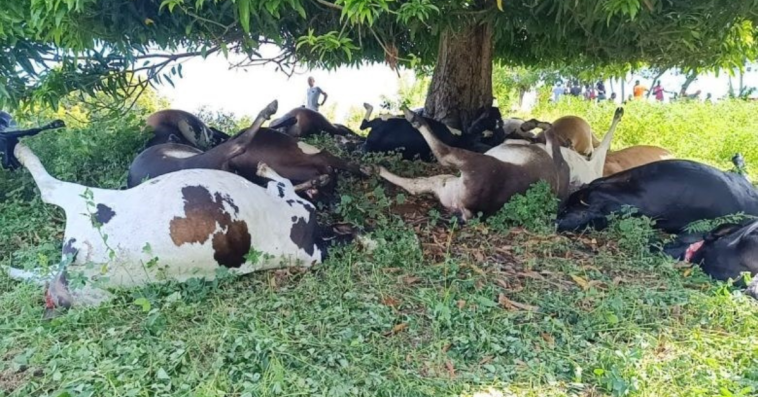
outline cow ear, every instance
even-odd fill
[[[736,231],[742,227],[742,225],[736,224],[725,224],[716,228],[706,235],[704,239],[706,241],[713,241],[730,234]]]

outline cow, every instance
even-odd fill
[[[300,107],[291,110],[281,117],[271,122],[269,127],[296,138],[303,138],[315,135],[323,132],[333,136],[344,136],[359,137],[351,130],[345,126],[340,124],[333,124],[317,111],[312,110],[305,107]]]
[[[202,151],[206,151],[230,139],[230,136],[225,133],[207,125],[194,115],[185,111],[173,109],[169,109],[156,112],[147,117],[146,123],[147,129],[152,131],[153,135],[150,140],[146,143],[146,147],[150,147],[167,143],[179,143],[197,148]]]
[[[257,173],[269,181],[265,189],[232,173],[210,169],[188,169],[163,175],[131,189],[113,190],[94,188],[59,180],[50,175],[32,151],[18,140],[19,135],[3,135],[3,150],[14,154],[5,166],[23,165],[31,174],[39,190],[43,202],[61,207],[65,211],[66,223],[62,253],[62,269],[54,275],[16,269],[7,269],[13,278],[37,280],[52,277],[46,292],[47,315],[61,307],[66,308],[76,304],[96,304],[109,297],[101,288],[115,286],[134,286],[165,280],[181,281],[194,277],[213,279],[218,269],[229,269],[232,273],[243,274],[261,270],[295,266],[310,267],[324,261],[332,241],[349,242],[356,236],[356,229],[344,224],[324,228],[319,225],[313,204],[298,197],[290,181],[280,176],[265,164],[258,164]],[[71,273],[82,274],[87,282],[87,287],[80,291],[69,290],[68,280]]]
[[[501,145],[483,154],[450,146],[438,139],[434,133],[426,118],[417,115],[405,109],[405,115],[408,122],[420,132],[435,156],[442,165],[454,168],[462,173],[460,177],[451,174],[417,178],[404,178],[390,172],[384,167],[378,167],[379,175],[387,181],[404,189],[411,194],[433,193],[445,208],[449,209],[466,221],[471,219],[480,213],[485,217],[493,215],[514,195],[526,192],[531,185],[541,180],[547,181],[559,198],[565,198],[568,189],[569,171],[559,149],[552,139],[552,131],[548,135],[549,153],[533,145]],[[513,152],[519,153],[514,157]]]
[[[698,220],[715,218],[739,212],[744,212],[751,215],[758,215],[758,191],[743,177],[736,174],[723,172],[710,166],[687,160],[663,160],[627,170],[613,175],[596,180],[571,195],[558,217],[558,231],[578,230],[589,226],[600,230],[607,226],[607,216],[627,206],[636,208],[639,214],[654,219],[657,227],[670,233],[678,233],[687,225]]]
[[[187,145],[175,144],[166,144],[150,147],[138,155],[130,166],[127,183],[127,187],[134,187],[148,179],[179,170],[196,168],[215,169],[234,172],[259,185],[265,185],[266,181],[257,175],[257,165],[262,162],[268,164],[274,171],[298,185],[297,190],[302,192],[309,199],[324,199],[324,192],[332,191],[336,183],[336,170],[351,172],[356,175],[363,175],[360,168],[330,154],[282,133],[261,126],[276,110],[277,104],[275,100],[261,113],[250,128],[230,139],[205,152]],[[317,184],[310,183],[319,180]]]
[[[373,108],[370,104],[364,103],[366,113],[360,127],[361,130],[371,129],[364,144],[364,151],[368,153],[377,152],[390,152],[395,151],[401,154],[403,159],[412,160],[418,158],[424,161],[433,161],[432,151],[423,136],[403,117],[392,116],[370,119]],[[438,140],[449,146],[483,152],[492,147],[478,143],[478,137],[471,134],[465,134],[461,131],[427,117],[419,116],[424,118],[425,122]]]
[[[704,272],[715,279],[724,281],[731,279],[742,285],[741,273],[746,272],[754,277],[758,272],[758,218],[750,221],[735,224],[731,223],[722,225],[707,233],[689,234],[679,235],[675,241],[664,246],[664,252],[677,259],[687,261],[700,266]],[[755,288],[751,289],[754,296]]]
[[[648,145],[636,145],[616,151],[612,151],[608,152],[603,170],[603,176],[609,176],[623,171],[629,169],[661,160],[673,159],[673,155],[667,150],[660,147]]]

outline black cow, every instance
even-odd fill
[[[707,165],[685,160],[665,160],[644,165],[596,180],[571,195],[558,217],[558,229],[562,231],[582,229],[588,226],[600,229],[607,227],[607,216],[625,206],[635,207],[640,215],[644,215],[656,220],[656,227],[671,233],[679,233],[684,227],[693,222],[704,219],[712,219],[740,212],[752,215],[758,215],[758,192],[746,179],[737,174],[723,172]]]
[[[374,108],[368,104],[364,104],[366,114],[360,126],[360,130],[371,129],[364,145],[364,152],[388,152],[395,151],[400,153],[404,159],[411,160],[417,157],[424,161],[430,161],[434,158],[430,148],[420,132],[416,129],[402,116],[392,116],[369,119]],[[449,146],[461,148],[483,153],[491,148],[491,146],[482,144],[479,139],[482,135],[466,134],[459,130],[454,129],[436,120],[423,116],[436,138]]]
[[[741,273],[747,272],[754,277],[758,271],[758,219],[741,224],[729,224],[723,225],[706,234],[691,234],[679,236],[676,241],[664,247],[664,252],[677,259],[691,262],[700,266],[707,275],[719,280],[726,280],[731,278],[741,284]]]

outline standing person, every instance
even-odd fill
[[[606,90],[604,84],[602,80],[599,80],[596,85],[597,93],[597,97],[598,101],[603,101],[607,99],[606,94]]]
[[[553,90],[553,98],[555,103],[559,103],[560,98],[565,92],[565,90],[561,83],[557,83]]]
[[[323,105],[327,99],[328,94],[319,87],[315,85],[315,79],[312,77],[308,77],[308,83],[309,87],[307,91],[306,102],[306,108],[316,111],[318,111],[320,106],[324,106]],[[319,98],[323,94],[323,99],[319,104]]]
[[[648,88],[642,85],[641,84],[639,80],[636,80],[633,89],[633,95],[635,100],[641,100],[645,92],[650,90]]]
[[[655,97],[656,101],[663,102],[664,98],[664,90],[662,86],[661,85],[660,81],[657,81],[657,82],[653,89],[653,93]]]
[[[611,95],[609,100],[614,103],[615,103],[617,98],[617,95],[614,91]]]
[[[579,82],[577,81],[575,81],[572,86],[570,91],[571,95],[575,96],[576,97],[580,96],[582,93],[582,88]]]

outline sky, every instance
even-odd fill
[[[378,107],[382,95],[393,97],[397,94],[399,80],[396,72],[392,71],[386,64],[364,65],[360,69],[353,67],[343,67],[335,71],[315,70],[310,71],[303,69],[291,77],[275,70],[275,65],[256,66],[245,69],[229,69],[229,61],[219,54],[210,56],[206,59],[193,58],[182,64],[183,79],[174,79],[175,89],[166,83],[158,87],[158,93],[170,101],[172,107],[192,112],[204,106],[217,110],[231,111],[240,116],[254,116],[275,98],[279,101],[279,114],[304,104],[308,76],[313,76],[317,83],[328,95],[326,106],[337,103],[336,115],[338,119],[344,117],[351,106],[362,107],[363,102],[368,102]],[[262,52],[264,56],[275,54],[275,48],[265,48]],[[240,59],[230,54],[231,60]]]
[[[158,93],[170,101],[172,108],[193,112],[202,107],[233,112],[238,116],[254,116],[273,99],[279,100],[279,115],[304,104],[308,76],[314,76],[317,85],[329,94],[326,106],[336,104],[336,119],[332,122],[343,122],[350,107],[361,107],[364,102],[369,102],[378,108],[382,95],[393,97],[397,95],[400,80],[397,73],[384,64],[365,65],[360,68],[352,67],[343,67],[333,71],[300,69],[292,78],[276,71],[274,65],[249,67],[245,70],[229,68],[230,61],[219,54],[210,56],[206,59],[193,58],[183,62],[183,79],[174,79],[175,87],[165,84],[158,87]],[[717,76],[710,74],[700,76],[690,87],[689,92],[702,90],[701,99],[711,92],[714,99],[725,96],[728,89],[728,79],[726,73]],[[669,71],[661,80],[665,90],[678,91],[685,77]],[[743,80],[746,86],[758,86],[758,66],[752,65]],[[627,77],[626,94],[630,94],[634,80],[639,79],[649,88],[654,83],[639,76]],[[262,55],[267,56],[277,54],[276,47],[270,46],[262,49]],[[532,93],[525,98],[526,112],[536,96]],[[404,78],[412,80],[414,74],[405,70]],[[621,101],[620,86],[617,82],[614,87]],[[738,81],[736,77],[732,79],[735,85]],[[235,60],[234,55],[230,55],[231,61]],[[609,93],[611,87],[606,83]]]

